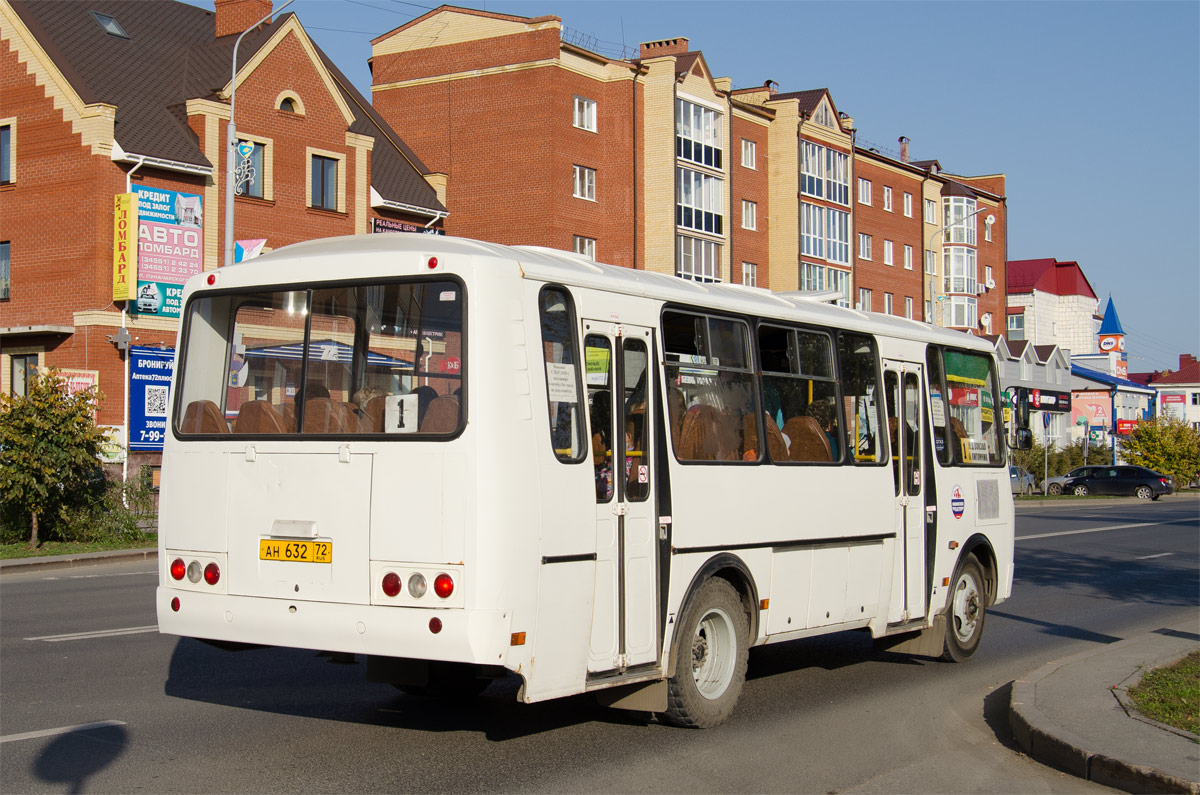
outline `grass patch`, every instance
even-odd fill
[[[84,542],[76,541],[48,541],[33,549],[29,548],[28,543],[20,543],[0,544],[0,559],[13,559],[52,556],[127,549],[154,548],[157,544],[157,535],[153,533],[140,533],[138,538],[126,539],[114,539]]]
[[[1136,687],[1129,690],[1129,695],[1140,712],[1150,719],[1200,735],[1200,652],[1194,652],[1187,657],[1171,666],[1160,668],[1147,672]]]

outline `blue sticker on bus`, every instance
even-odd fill
[[[953,514],[956,519],[962,518],[965,510],[965,502],[961,488],[957,485],[953,487],[951,495],[951,507]]]

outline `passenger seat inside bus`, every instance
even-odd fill
[[[833,462],[833,457],[828,438],[817,420],[810,416],[803,415],[790,418],[786,421],[782,433],[792,440],[788,455],[791,461],[814,462]]]
[[[184,413],[180,428],[183,433],[207,433],[224,434],[229,432],[229,428],[217,404],[209,400],[197,400],[189,403]]]
[[[284,417],[272,404],[264,400],[256,400],[245,403],[241,406],[237,417],[234,422],[233,432],[237,434],[278,434],[287,432],[287,426]]]
[[[453,396],[439,396],[430,402],[419,427],[420,432],[427,433],[452,433],[458,428],[459,420],[459,403],[457,398]]]
[[[343,412],[341,405],[330,398],[313,398],[305,401],[304,410],[303,431],[307,433],[340,433],[344,431]]]

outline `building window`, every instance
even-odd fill
[[[932,301],[927,300],[924,304],[924,322],[931,325],[933,322],[933,308]]]
[[[985,223],[985,242],[992,242],[992,228],[993,224]]]
[[[912,217],[913,213],[913,197],[911,193],[905,192],[903,196],[903,212],[905,217]]]
[[[978,324],[977,309],[977,298],[968,296],[952,296],[950,299],[951,321],[948,325],[954,328],[975,328]]]
[[[574,174],[573,193],[574,197],[588,200],[595,201],[596,170],[594,169],[578,165],[574,165]]]
[[[936,266],[937,262],[935,251],[926,249],[925,252],[925,273],[931,275],[936,275],[937,270]]]
[[[892,192],[892,188],[885,186],[883,196],[883,209],[889,212],[893,212]]]
[[[686,168],[677,168],[677,225],[684,228],[716,235],[723,235],[723,179]]]
[[[756,215],[757,203],[752,201],[742,200],[742,228],[750,230],[756,230]]]
[[[826,259],[831,262],[850,265],[849,217],[850,213],[827,208],[826,212],[827,222],[827,238],[828,242]]]
[[[893,254],[893,241],[885,240],[884,242],[883,257],[883,264],[890,266],[894,265]]]
[[[865,288],[859,288],[858,293],[858,304],[856,308],[868,312],[872,311],[872,290]]]
[[[91,11],[92,16],[106,33],[112,36],[120,38],[129,39],[130,37],[117,20],[113,16],[95,11]]]
[[[721,282],[720,269],[720,246],[714,242],[682,235],[677,235],[678,258],[675,275],[685,279],[701,282]]]
[[[15,122],[7,119],[0,122],[0,185],[15,182],[15,148],[14,144],[15,134]]]
[[[317,208],[338,211],[338,175],[338,160],[320,155],[311,155],[311,191],[310,206]]]
[[[25,396],[30,383],[37,374],[38,362],[38,356],[37,353],[10,355],[11,368],[10,393],[15,396]]]
[[[944,292],[975,296],[978,291],[976,253],[974,249],[961,246],[950,246],[944,250]]]
[[[278,110],[289,113],[296,113],[295,101],[289,97],[284,97],[279,104]]]
[[[994,279],[992,266],[985,266],[985,286],[989,289],[996,287]]]
[[[1012,314],[1007,316],[1007,336],[1010,341],[1025,340],[1025,334],[1024,313],[1017,314]]]
[[[894,298],[893,294],[889,292],[885,292],[884,313],[889,315],[893,314],[894,304]]]
[[[904,245],[904,268],[907,270],[913,270],[913,249],[911,245]]]
[[[757,264],[748,262],[742,262],[742,284],[746,286],[757,286]]]
[[[0,243],[0,300],[10,299],[10,241],[4,241]]]
[[[756,142],[746,139],[741,139],[741,166],[751,169],[756,169]]]
[[[866,260],[872,260],[872,236],[864,233],[858,233],[859,258]]]
[[[597,131],[596,112],[596,101],[575,95],[574,100],[573,123],[575,127],[593,132]]]
[[[937,205],[935,201],[930,199],[924,199],[924,223],[934,224],[937,223]]]
[[[591,238],[575,235],[573,239],[574,252],[587,257],[592,260],[596,260],[595,248],[596,244],[596,240]]]
[[[973,221],[968,221],[977,211],[977,204],[975,198],[963,197],[949,197],[944,200],[947,242],[976,246],[976,229]]]
[[[845,154],[811,142],[805,141],[802,146],[801,189],[804,194],[825,199],[843,205],[849,205],[849,157]]]
[[[801,289],[807,291],[815,291],[836,290],[843,296],[836,301],[839,306],[848,307],[850,294],[850,272],[835,268],[808,263],[802,263],[801,272]]]
[[[679,158],[715,169],[722,169],[721,130],[721,115],[718,111],[681,99],[676,99],[676,154]]]
[[[264,186],[266,174],[264,164],[265,144],[244,139],[239,143],[250,143],[253,147],[249,158],[241,158],[237,165],[236,178],[241,179],[236,184],[235,191],[237,195],[247,196],[257,198],[264,198]],[[314,198],[318,195],[314,186]],[[314,179],[316,170],[314,163]],[[336,178],[334,184],[336,188]]]
[[[1191,405],[1200,406],[1200,392],[1192,392],[1190,395]]]
[[[905,317],[909,319],[913,319],[914,302],[912,297],[905,297]]]
[[[865,205],[871,205],[871,190],[872,184],[869,180],[862,178],[858,178],[857,182],[858,188],[858,202]]]

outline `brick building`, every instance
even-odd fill
[[[0,0],[0,135],[4,163],[0,197],[0,389],[19,392],[31,367],[53,366],[69,370],[76,384],[96,383],[105,397],[97,421],[117,427],[125,422],[126,355],[108,340],[126,326],[132,345],[166,349],[174,345],[178,321],[169,310],[170,298],[187,274],[223,265],[226,126],[230,117],[232,54],[238,34],[271,12],[271,0],[216,0],[215,13],[182,3],[97,0],[89,4]],[[245,155],[244,182],[235,201],[235,238],[269,248],[316,237],[363,233],[379,228],[414,230],[441,225],[445,177],[429,170],[310,39],[295,15],[287,14],[246,34],[237,53],[236,124]],[[161,301],[114,300],[114,196],[132,191],[140,195],[142,276],[153,258],[179,254],[161,283],[142,281],[138,291],[162,288]],[[172,223],[148,223],[158,204]]]
[[[1097,339],[1102,318],[1099,312],[1099,299],[1078,262],[1045,258],[1007,262],[1007,337],[1011,340],[1028,340],[1036,344],[1056,344],[1070,355],[1086,355],[1099,351]]]
[[[773,81],[748,89],[733,89],[730,77],[715,77],[703,55],[685,37],[643,43],[636,52],[610,58],[581,45],[557,16],[529,18],[442,6],[372,41],[373,102],[430,167],[451,177],[449,233],[509,243],[529,243],[570,250],[607,262],[698,279],[750,284],[775,290],[832,290],[841,293],[840,303],[914,318],[988,334],[1004,315],[1005,211],[1004,176],[964,177],[943,173],[936,161],[909,163],[906,142],[899,160],[858,146],[852,117],[839,112],[828,89],[781,92]]]

